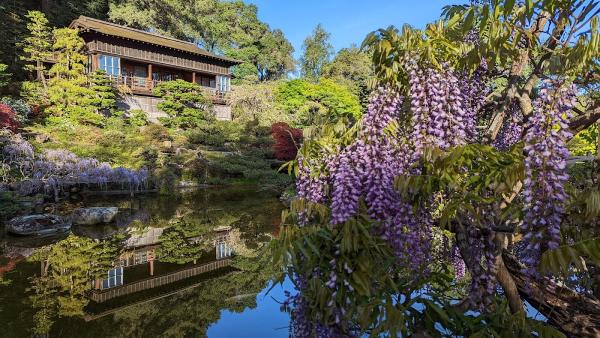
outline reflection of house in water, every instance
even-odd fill
[[[214,257],[211,253],[203,262],[194,262],[185,266],[165,263],[161,264],[160,259],[157,255],[157,250],[161,243],[159,239],[163,232],[163,228],[150,228],[140,235],[133,235],[125,242],[125,252],[115,261],[115,267],[107,272],[106,278],[93,281],[93,291],[90,298],[97,303],[102,303],[112,299],[179,282],[192,277],[229,266],[231,262],[232,249],[230,243],[230,227],[224,227],[213,230]],[[192,244],[200,243],[202,236],[186,238]],[[157,263],[160,268],[154,267]]]

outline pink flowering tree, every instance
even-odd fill
[[[575,165],[567,146],[574,134],[593,125],[600,117],[598,94],[600,43],[597,15],[600,8],[594,1],[484,1],[444,8],[442,19],[420,30],[409,27],[381,29],[368,35],[363,45],[372,52],[378,83],[363,119],[352,125],[342,121],[317,127],[318,133],[305,140],[291,169],[295,171],[297,197],[284,217],[284,227],[273,249],[298,290],[282,304],[292,315],[292,336],[430,335],[439,336],[491,335],[524,336],[600,336],[600,293],[593,281],[600,276],[600,239],[597,224],[600,207],[596,172],[589,172],[589,180],[569,179]],[[526,302],[544,314],[549,320],[544,324],[526,316]]]

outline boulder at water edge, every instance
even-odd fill
[[[89,208],[83,208],[75,209],[72,214],[71,218],[73,223],[77,225],[92,225],[104,223],[109,223],[113,221],[118,213],[118,207],[91,207]]]
[[[71,222],[67,219],[60,216],[48,214],[35,214],[37,215],[32,215],[16,217],[10,220],[7,224],[7,231],[13,234],[26,236],[31,235],[39,235],[50,234],[67,230],[71,228]]]

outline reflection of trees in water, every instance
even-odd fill
[[[29,298],[32,307],[36,312],[33,319],[34,323],[33,330],[34,334],[45,334],[49,332],[54,318],[80,316],[84,315],[84,308],[89,302],[85,295],[92,289],[91,279],[98,278],[113,266],[114,260],[120,253],[119,244],[124,236],[116,236],[109,240],[97,242],[87,238],[70,235],[65,239],[53,245],[39,249],[29,259],[35,262],[39,262],[41,266],[41,275],[32,277]]]
[[[167,228],[159,238],[161,243],[156,253],[160,260],[164,262],[182,264],[188,263],[200,259],[203,254],[214,248],[214,240],[215,236],[213,232],[209,229],[209,225],[179,222]]]

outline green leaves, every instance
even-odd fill
[[[337,84],[334,80],[322,78],[316,84],[305,80],[299,79],[292,80],[280,83],[275,92],[275,101],[287,113],[291,116],[297,126],[304,127],[313,126],[327,122],[334,122],[344,118],[357,119],[361,116],[361,107],[357,96],[344,86]]]
[[[600,264],[600,237],[584,240],[583,240],[571,245],[563,245],[556,249],[545,251],[542,255],[539,269],[543,272],[547,272],[555,274],[568,274],[573,266],[581,271],[587,269],[585,263],[586,259],[596,264]]]
[[[470,144],[465,146],[457,147],[446,152],[436,148],[429,148],[424,150],[424,169],[421,175],[398,177],[395,183],[398,191],[417,205],[428,205],[434,196],[444,196],[441,203],[440,218],[440,225],[444,227],[468,218],[475,222],[484,224],[486,212],[479,207],[491,207],[498,208],[499,204],[508,196],[512,194],[515,185],[523,179],[522,155],[520,146],[515,147],[509,152],[502,152],[485,145]],[[516,218],[520,213],[520,207],[509,204],[508,208],[498,213],[501,220],[508,220]]]

